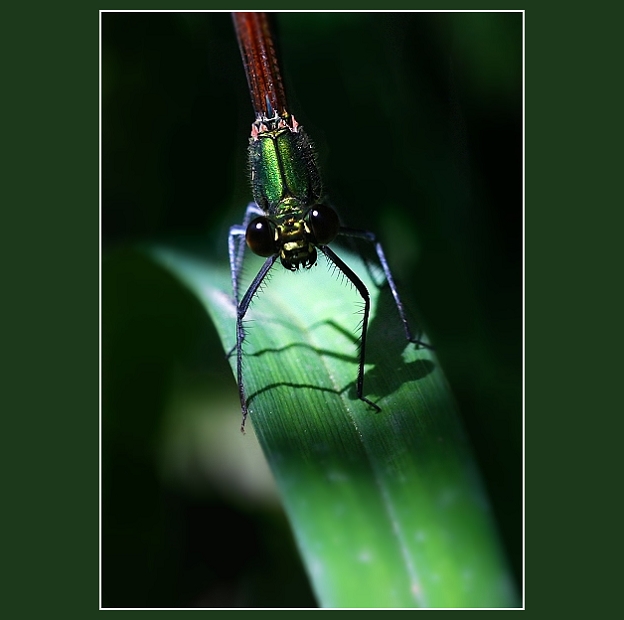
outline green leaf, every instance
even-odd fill
[[[301,554],[321,607],[512,607],[518,605],[514,586],[499,543],[490,509],[447,385],[434,353],[407,343],[387,285],[379,287],[380,273],[372,273],[356,255],[339,250],[341,256],[360,275],[371,292],[372,304],[364,395],[382,408],[379,414],[355,395],[361,299],[351,285],[321,259],[310,271],[287,272],[278,263],[248,312],[243,369],[250,411],[247,429],[252,424],[276,479]],[[234,347],[236,310],[232,298],[229,270],[172,248],[155,247],[148,254],[182,280],[202,300],[220,335],[225,352]],[[246,263],[245,272],[249,281],[261,263],[254,256]],[[238,420],[232,420],[232,432],[238,432]]]

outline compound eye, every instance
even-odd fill
[[[334,209],[325,205],[317,205],[308,210],[306,220],[314,238],[315,243],[321,245],[325,245],[331,242],[335,238],[339,231],[340,227],[339,219]]]
[[[246,242],[250,249],[257,255],[265,257],[271,256],[276,253],[275,236],[274,226],[268,218],[260,216],[251,221],[248,226],[246,232]]]

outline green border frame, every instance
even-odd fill
[[[14,450],[5,452],[15,496],[5,504],[16,520],[6,530],[15,532],[13,552],[4,556],[11,563],[16,584],[9,588],[20,607],[38,601],[47,608],[58,606],[85,614],[98,608],[98,415],[98,132],[98,8],[83,4],[69,7],[46,5],[22,14],[7,11],[5,24],[27,24],[26,28],[7,37],[7,49],[16,50],[6,88],[11,126],[6,144],[21,171],[8,179],[6,207],[16,222],[6,228],[20,230],[20,214],[29,224],[35,216],[39,222],[31,245],[39,250],[28,262],[22,235],[15,235],[15,256],[21,257],[12,276],[37,273],[31,286],[14,286],[15,294],[16,304],[4,302],[6,307],[36,308],[36,315],[20,311],[18,325],[28,320],[33,348],[25,355],[24,337],[9,338],[6,350],[15,368],[25,368],[28,381],[7,386],[9,422],[23,422],[7,430],[5,437],[15,437]],[[559,215],[553,209],[552,193],[557,195],[556,204],[569,205],[564,186],[546,193],[555,159],[561,172],[578,151],[553,155],[547,147],[558,142],[551,113],[541,114],[548,101],[550,111],[564,112],[562,101],[571,70],[553,57],[561,53],[559,38],[577,33],[569,7],[526,9],[526,42],[527,92],[533,96],[526,117],[529,128],[526,196],[546,204],[532,207],[531,213],[540,214],[540,224],[534,227],[526,268],[540,264],[540,271],[531,278],[543,308],[549,306],[538,285],[550,286],[545,247],[539,239]],[[532,554],[527,585],[529,611],[558,605],[569,598],[569,585],[577,581]],[[529,506],[539,506],[541,515],[549,514],[548,503],[562,505],[562,499],[553,497],[548,477],[540,475],[556,457],[546,448],[549,426],[530,438],[531,455],[527,462]],[[539,555],[564,558],[547,530],[554,520],[528,520],[528,550],[544,549]],[[556,369],[546,358],[541,364],[534,356],[528,377],[551,376]],[[532,398],[531,420],[549,420],[548,411]],[[545,330],[540,340],[553,344],[552,332]],[[42,368],[38,375],[37,389],[32,388],[33,369]],[[566,580],[566,599],[554,597]],[[560,121],[555,124],[569,135],[572,126]],[[546,387],[532,381],[534,396]],[[590,38],[602,39],[605,33],[595,29]],[[567,427],[576,426],[566,409]],[[41,263],[52,273],[42,278]],[[40,517],[45,514],[47,527],[42,528]],[[66,365],[57,364],[60,358],[68,360]]]

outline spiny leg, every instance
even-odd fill
[[[432,348],[429,344],[422,342],[418,337],[413,335],[407,319],[403,304],[400,297],[381,244],[377,239],[375,234],[371,232],[341,226],[338,234],[343,236],[361,239],[373,244],[393,296],[400,318],[402,322],[407,340],[419,346],[430,349]]]
[[[264,214],[263,212],[254,202],[250,202],[247,206],[242,224],[230,227],[228,239],[228,248],[232,286],[235,304],[237,308],[239,307],[240,278],[246,245],[245,240],[246,231],[249,224],[253,217]],[[236,348],[236,344],[226,353],[226,359],[230,358]]]
[[[242,367],[242,346],[245,335],[243,324],[243,319],[248,309],[251,302],[269,271],[279,256],[275,255],[266,259],[259,272],[258,272],[237,308],[236,344],[237,366],[237,377],[242,413],[241,433],[244,432],[245,423],[248,413],[247,404],[244,387]]]
[[[247,206],[242,224],[233,226],[230,228],[228,240],[228,249],[234,298],[237,305],[239,301],[239,295],[240,277],[246,244],[245,241],[246,230],[252,218],[265,213],[257,206],[255,202],[251,202]]]
[[[362,324],[361,341],[358,373],[356,385],[356,391],[358,398],[371,406],[378,411],[382,411],[379,406],[363,396],[364,366],[365,362],[366,344],[369,317],[371,304],[369,291],[361,280],[328,246],[318,246],[318,249],[348,278],[358,291],[364,302],[364,311]]]

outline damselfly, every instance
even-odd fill
[[[248,151],[254,202],[248,204],[242,224],[230,227],[228,245],[232,282],[237,309],[236,340],[237,376],[242,414],[242,431],[248,414],[248,406],[242,367],[242,346],[245,335],[243,322],[251,302],[277,259],[287,270],[308,269],[316,263],[318,250],[353,284],[364,302],[360,339],[359,363],[356,384],[357,397],[377,411],[381,408],[363,395],[364,371],[367,333],[371,306],[369,291],[359,277],[328,245],[338,236],[361,239],[373,245],[391,291],[408,341],[427,347],[412,332],[382,247],[374,233],[341,225],[337,214],[324,200],[322,184],[313,143],[288,108],[268,18],[265,13],[232,13],[255,114],[251,129]],[[266,260],[241,300],[239,294],[241,269],[246,246]]]

